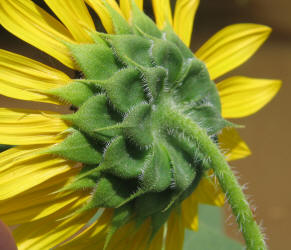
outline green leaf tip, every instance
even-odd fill
[[[137,27],[144,32],[152,36],[160,38],[161,37],[161,33],[157,26],[155,24],[144,12],[139,9],[134,0],[131,0],[132,18],[132,23],[133,27]],[[139,33],[137,29],[135,33]]]
[[[111,19],[112,20],[115,34],[131,34],[133,33],[133,29],[132,28],[124,18],[114,9],[105,1],[103,0],[103,2],[105,6],[109,12]]]
[[[71,44],[67,45],[80,69],[83,73],[87,79],[94,79],[103,80],[108,78],[118,70],[118,66],[113,53],[111,49],[105,45],[100,43],[99,44],[93,43],[95,44]]]
[[[81,106],[85,101],[95,94],[96,90],[90,86],[87,85],[77,80],[76,80],[68,84],[58,88],[47,90],[46,93],[55,96],[59,98],[62,102],[69,103],[77,107]]]
[[[51,147],[46,151],[49,153],[58,155],[67,159],[86,164],[95,165],[100,163],[102,159],[102,155],[97,148],[100,147],[93,139],[89,137],[77,130],[74,130],[71,135],[65,138],[62,142]]]

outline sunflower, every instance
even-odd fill
[[[214,85],[215,80],[243,63],[252,56],[270,34],[270,27],[254,24],[235,24],[222,29],[206,42],[194,55],[189,49],[195,14],[199,4],[199,0],[177,0],[173,15],[169,0],[152,0],[156,23],[152,21],[142,12],[143,1],[120,0],[118,4],[113,0],[44,0],[59,19],[53,17],[30,0],[2,0],[0,4],[0,23],[10,32],[56,59],[83,77],[72,79],[64,73],[34,60],[0,49],[0,93],[11,98],[62,105],[71,104],[76,112],[65,115],[47,111],[4,108],[0,108],[0,142],[9,148],[1,153],[0,184],[0,218],[9,225],[15,226],[13,233],[19,249],[49,249],[56,246],[61,249],[129,249],[182,249],[185,228],[198,230],[198,203],[223,206],[225,196],[208,166],[210,161],[199,149],[199,143],[176,126],[176,112],[197,124],[204,129],[212,142],[220,144],[228,161],[239,159],[249,155],[250,151],[235,129],[235,125],[224,118],[241,118],[252,114],[260,109],[273,98],[282,83],[278,80],[258,79],[241,76],[227,78]],[[87,6],[96,12],[107,34],[96,31]]]

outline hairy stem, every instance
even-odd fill
[[[262,232],[261,231],[253,216],[253,214],[240,186],[234,174],[217,146],[209,137],[204,129],[203,129],[196,123],[180,112],[172,109],[168,106],[164,106],[163,113],[167,122],[167,126],[171,128],[180,130],[197,142],[198,142],[203,153],[209,157],[211,166],[223,190],[227,197],[229,203],[236,218],[239,227],[243,234],[246,244],[248,250],[263,250],[267,249]]]

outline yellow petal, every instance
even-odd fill
[[[151,220],[147,219],[137,230],[136,226],[136,222],[133,220],[120,228],[117,231],[112,238],[108,246],[108,250],[122,249],[139,250],[147,249],[152,250],[156,249],[158,250],[162,249],[162,235],[160,231],[164,230],[160,230],[151,242],[150,246],[148,245],[151,232]]]
[[[0,201],[7,199],[24,192],[50,179],[63,173],[68,172],[75,164],[64,159],[59,158],[48,155],[38,155],[35,151],[31,150],[31,152],[26,152],[26,154],[14,159],[3,168],[3,171],[1,167],[0,174]],[[4,157],[3,161],[7,161]]]
[[[113,213],[113,209],[105,209],[105,210],[98,220],[96,221],[92,224],[75,238],[58,248],[61,250],[82,249],[88,249],[92,248],[93,245],[95,250],[96,249],[103,249],[107,233],[108,227],[110,223]],[[109,247],[108,250],[112,250]]]
[[[85,197],[80,199],[79,203],[75,203],[75,204],[65,210],[48,217],[21,225],[14,230],[13,234],[18,246],[18,250],[25,250],[29,249],[31,250],[50,249],[72,236],[82,229],[85,225],[96,212],[96,210],[91,210],[87,212],[79,213],[74,214],[76,215],[71,216],[66,219],[61,219],[67,216],[80,207],[80,205],[86,201],[87,197]],[[80,248],[72,248],[75,249],[82,249]]]
[[[110,223],[112,215],[113,209],[106,209],[100,218],[88,228],[77,237],[71,241],[59,248],[63,250],[75,248],[76,249],[86,249],[94,247],[94,249],[103,249],[107,233]],[[141,227],[137,233],[135,229],[135,222],[133,221],[125,225],[121,228],[115,233],[106,249],[110,250],[123,249],[138,250],[143,249],[147,249],[147,239],[149,238],[150,230],[150,220],[147,220]]]
[[[183,201],[182,206],[182,214],[184,223],[186,227],[192,230],[197,231],[198,229],[198,203],[197,199],[194,199],[197,197],[193,197],[193,194]]]
[[[163,242],[164,230],[164,226],[163,226],[156,235],[152,241],[150,245],[149,250],[158,250],[163,249]]]
[[[266,79],[250,78],[240,76],[236,76],[227,79],[217,84],[219,94],[221,98],[222,110],[222,116],[226,118],[239,118],[251,115],[259,110],[269,102],[277,93],[281,86],[281,80]]]
[[[59,134],[67,129],[68,125],[64,121],[59,118],[59,114],[51,112],[46,111],[44,112],[40,111],[28,110],[16,109],[0,108],[0,144],[17,145],[43,144],[50,143],[55,143],[60,141],[64,136]]]
[[[76,41],[82,43],[88,43],[93,42],[87,31],[94,31],[95,27],[93,21],[83,0],[45,0],[46,3],[69,30]]]
[[[136,229],[136,225],[135,221],[131,221],[119,229],[114,235],[109,243],[108,250],[122,249],[139,250],[158,250],[162,249],[163,241],[163,234],[164,230],[163,226],[152,240],[150,245],[148,245],[151,233],[151,220],[147,219],[140,227],[137,231]]]
[[[128,249],[133,250],[136,248],[132,246],[135,245],[139,245],[141,240],[141,236],[142,238],[144,236],[140,234],[137,236],[134,230],[134,224],[135,223],[131,222],[122,227],[116,232],[115,233],[111,239],[108,245],[108,250],[123,249]],[[143,249],[140,245],[139,249]],[[144,230],[142,230],[143,232],[144,234]],[[143,229],[143,228],[144,227],[140,228]]]
[[[148,218],[138,230],[136,233],[135,226],[135,222],[133,221],[122,227],[116,232],[112,238],[112,242],[110,242],[109,247],[110,250],[121,249],[140,250],[147,249],[149,236],[151,231],[150,225],[150,221]]]
[[[55,88],[60,87],[70,82],[71,80],[67,75],[62,72],[47,66],[31,59],[9,52],[4,50],[0,50],[0,94],[13,98],[25,100],[52,103],[59,104],[58,100],[51,98],[51,97],[36,91],[47,90]]]
[[[6,224],[13,225],[20,224],[46,217],[65,207],[80,198],[80,194],[76,192],[70,193],[55,193],[64,186],[69,178],[75,176],[79,172],[79,168],[72,168],[71,170],[65,173],[58,177],[59,182],[57,184],[54,179],[52,185],[47,187],[42,183],[24,192],[9,199],[0,202],[0,217]]]
[[[115,233],[106,249],[111,250],[122,249],[139,250],[144,249],[154,250],[158,250],[162,249],[163,237],[163,228],[159,231],[153,240],[150,246],[148,246],[148,240],[151,234],[150,219],[147,219],[143,225],[136,232],[136,225],[134,221],[128,223],[122,227]],[[70,249],[74,248],[77,249],[86,249],[94,247],[94,249],[103,249],[104,244],[109,227],[113,211],[112,209],[106,209],[100,218],[77,237],[68,242],[60,247],[61,250]]]
[[[105,28],[106,32],[111,34],[114,33],[113,23],[112,22],[111,17],[109,13],[102,0],[85,0],[97,14],[99,17],[102,23],[104,28]],[[113,0],[107,0],[107,3],[114,9],[119,13],[122,15],[122,13],[117,3]]]
[[[63,41],[72,42],[73,44],[73,39],[67,29],[59,22],[31,1],[29,0],[2,0],[0,3],[0,22],[3,27],[13,34],[23,40],[54,57],[61,62],[70,68],[74,68],[74,64],[68,49],[63,43]]]
[[[151,230],[149,220],[147,220],[138,231],[130,241],[129,248],[130,249],[134,250],[147,249],[148,243],[147,245]],[[115,247],[114,249],[116,249]]]
[[[0,153],[0,163],[1,169],[0,167],[0,172],[6,171],[12,165],[14,161],[32,154],[33,153],[39,150],[37,147],[33,146],[17,146],[19,147],[14,147]]]
[[[15,225],[24,223],[40,219],[50,215],[58,211],[59,210],[64,208],[79,198],[76,194],[73,194],[58,198],[49,195],[45,193],[40,193],[43,197],[39,196],[35,196],[39,193],[35,193],[34,200],[40,200],[37,204],[33,206],[29,203],[28,205],[26,200],[23,200],[24,204],[27,204],[24,209],[19,207],[20,203],[17,201],[14,203],[9,201],[5,201],[5,205],[3,202],[3,207],[8,206],[12,206],[14,211],[9,211],[5,213],[1,211],[0,214],[2,220],[6,223],[11,225]],[[44,202],[45,197],[46,199]]]
[[[198,186],[194,191],[192,195],[191,194],[192,199],[196,199],[199,203],[209,204],[207,205],[223,206],[224,204],[225,196],[222,191],[216,178],[217,177],[212,177],[202,178]]]
[[[51,146],[50,144],[46,145],[42,145],[44,146],[39,145],[19,146],[13,147],[0,153],[0,163],[1,169],[0,167],[0,172],[9,171],[9,168],[14,164],[23,160],[24,159],[25,160],[33,158],[40,155],[40,152],[47,150],[47,148]],[[51,185],[42,186],[42,188],[50,187]],[[54,185],[55,183],[56,182],[52,183]]]
[[[237,67],[243,63],[250,58],[263,43],[267,38],[272,30],[269,27],[261,25],[255,24],[235,24],[226,27],[218,32],[207,41],[195,54],[198,58],[206,63],[210,75],[213,80]]]
[[[165,250],[173,250],[182,249],[184,240],[184,236],[185,226],[182,218],[180,214],[175,211],[173,211],[170,216],[168,221],[167,228],[166,245]]]
[[[215,177],[207,177],[202,179],[198,186],[195,190],[188,198],[183,201],[182,206],[182,210],[183,220],[186,227],[197,232],[198,228],[198,203],[202,203],[210,205],[220,206],[224,205],[224,200],[225,196],[222,192]]]
[[[131,16],[131,0],[120,0],[120,7],[122,12],[127,20],[129,20]],[[143,10],[143,0],[135,0],[135,2],[140,9]]]
[[[176,33],[185,44],[189,47],[190,45],[191,38],[194,22],[195,15],[200,1],[198,0],[177,0],[175,8],[174,16],[173,25],[174,30]]]
[[[171,9],[170,2],[169,0],[152,0],[153,10],[154,10],[155,18],[157,26],[161,29],[164,28],[165,23],[169,22],[170,25],[172,25],[172,13]]]
[[[219,136],[219,142],[220,146],[226,157],[227,161],[230,161],[239,159],[244,158],[250,155],[251,151],[250,150],[246,144],[241,138],[238,133],[234,128],[225,128]]]

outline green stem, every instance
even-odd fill
[[[172,109],[168,106],[164,106],[163,111],[167,125],[171,128],[177,129],[183,131],[188,136],[198,142],[204,154],[210,159],[210,164],[216,177],[217,177],[222,188],[227,197],[229,203],[236,218],[239,227],[243,234],[246,244],[248,250],[263,250],[267,249],[264,239],[259,227],[254,218],[252,212],[240,186],[234,174],[227,163],[224,156],[220,151],[216,144],[210,139],[205,130],[192,120],[178,111]]]

